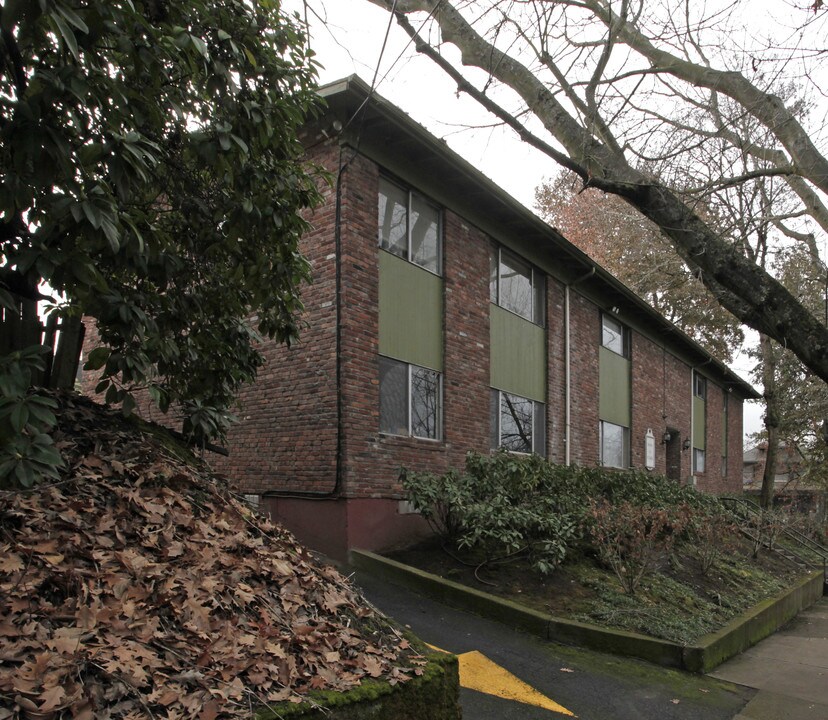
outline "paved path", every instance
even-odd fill
[[[355,579],[370,601],[399,622],[408,626],[425,642],[459,655],[461,659],[461,685],[461,701],[464,719],[474,720],[565,720],[573,715],[582,720],[731,720],[755,693],[752,689],[711,678],[663,668],[640,661],[555,645],[498,623],[456,610],[405,590],[371,574],[358,572]],[[542,701],[530,691],[538,693],[549,702]]]
[[[733,720],[828,720],[828,597],[824,597],[781,630],[740,655],[728,661],[711,673],[712,677],[743,685],[759,691]]]

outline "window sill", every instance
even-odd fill
[[[431,449],[438,449],[446,446],[446,441],[442,439],[421,438],[416,436],[402,435],[381,432],[378,436],[380,442],[385,443],[412,445],[419,445]]]

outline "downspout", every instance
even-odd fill
[[[690,397],[691,401],[690,410],[690,439],[689,472],[688,485],[695,486],[694,461],[694,456],[695,452],[694,447],[695,417],[695,366],[691,366],[690,389]]]
[[[569,466],[571,462],[571,345],[570,322],[570,289],[593,276],[596,270],[594,265],[586,274],[565,285],[565,408],[565,465]]]
[[[359,154],[356,150],[349,159],[343,163],[343,147],[340,143],[338,169],[335,190],[335,215],[334,232],[335,254],[335,374],[336,396],[336,437],[335,476],[333,485],[329,490],[315,491],[272,491],[267,493],[268,496],[283,498],[310,499],[328,499],[337,498],[341,492],[343,471],[344,435],[342,388],[342,365],[341,356],[342,334],[341,312],[342,306],[341,249],[341,217],[342,195],[342,179],[352,160]]]

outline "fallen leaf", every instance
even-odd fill
[[[9,546],[5,545],[0,550],[0,572],[4,572],[10,574],[25,569],[25,564],[19,554],[8,552]]]
[[[66,696],[66,694],[63,688],[59,686],[55,686],[44,691],[40,696],[42,703],[38,710],[43,713],[55,710],[61,707]]]

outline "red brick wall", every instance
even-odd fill
[[[728,425],[728,449],[727,472],[727,492],[740,493],[742,489],[743,459],[743,400],[734,393],[729,393]]]
[[[348,497],[404,497],[398,481],[401,466],[416,471],[442,472],[453,466],[462,466],[467,450],[487,451],[489,434],[489,246],[486,236],[447,210],[444,214],[444,385],[443,442],[381,435],[379,429],[378,344],[378,264],[376,204],[378,169],[361,157],[349,168],[343,202],[343,305],[348,309],[343,318],[343,404],[346,457],[345,490]]]
[[[705,472],[696,475],[698,489],[713,493],[731,493],[740,492],[742,487],[742,400],[729,393],[728,424],[728,454],[726,474],[722,475],[722,450],[723,396],[728,392],[708,379],[707,386],[706,419],[706,461]]]
[[[634,467],[641,468],[645,467],[645,435],[648,428],[652,429],[656,445],[656,467],[654,472],[667,475],[667,446],[662,439],[667,428],[678,431],[679,436],[676,441],[680,444],[690,435],[690,368],[659,345],[636,332],[632,332],[631,348],[632,370],[631,462]],[[680,480],[686,481],[689,476],[690,450],[681,452]]]
[[[565,329],[565,290],[563,284],[547,276],[547,355],[548,359],[547,388],[547,456],[552,462],[564,464],[566,459],[566,392],[565,359],[566,340]]]
[[[228,438],[229,458],[215,457],[213,465],[236,481],[243,492],[258,493],[272,490],[330,492],[335,482],[337,430],[336,413],[336,362],[335,253],[335,189],[327,186],[322,188],[326,201],[309,218],[314,228],[301,241],[300,248],[311,263],[313,284],[303,290],[302,297],[305,307],[300,341],[291,348],[268,340],[261,349],[266,361],[254,385],[242,388],[236,413],[240,422],[233,426]],[[317,160],[333,170],[337,167],[338,147],[319,146]]]

